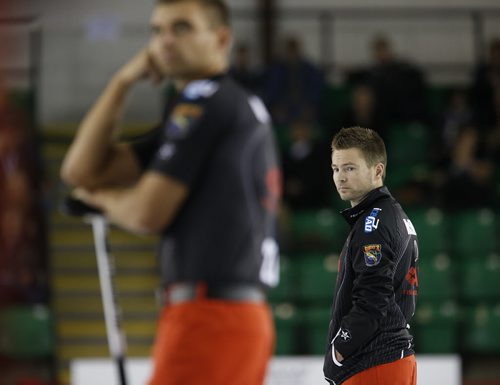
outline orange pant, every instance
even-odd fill
[[[353,376],[341,384],[343,385],[416,385],[416,380],[417,376],[416,369],[416,363],[415,356],[411,355],[399,360],[393,362],[372,367]]]
[[[160,319],[153,354],[153,375],[148,385],[263,385],[268,362],[273,353],[275,338],[275,333],[270,308],[264,304],[229,302],[205,299],[197,299],[190,302],[164,307]]]

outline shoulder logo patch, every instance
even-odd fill
[[[366,245],[362,246],[364,257],[365,262],[366,266],[370,267],[378,265],[380,263],[382,256],[382,245],[380,244],[368,244],[370,245]]]
[[[369,215],[365,219],[364,233],[370,233],[378,228],[379,223],[380,219],[377,219],[378,213],[383,210],[379,208],[374,208]]]
[[[167,124],[166,129],[166,136],[170,139],[180,139],[186,137],[189,132],[190,128],[197,119],[202,115],[203,111],[203,107],[197,104],[187,103],[181,103],[175,107]]]

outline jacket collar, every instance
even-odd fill
[[[353,207],[345,209],[340,212],[345,219],[349,224],[352,227],[359,217],[368,209],[372,207],[375,202],[381,199],[386,198],[393,198],[386,186],[382,186],[373,190],[369,192],[363,200],[357,205]]]

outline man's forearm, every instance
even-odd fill
[[[115,76],[111,80],[97,101],[81,123],[76,136],[64,160],[61,172],[62,178],[68,183],[74,185],[88,185],[103,168],[110,154],[114,139],[117,135],[117,124],[125,102],[126,97],[130,88],[130,84],[119,77]]]
[[[110,187],[91,190],[80,188],[75,189],[73,193],[75,197],[93,206],[100,208],[112,222],[130,231],[138,233],[157,233],[165,229],[172,221],[188,195],[188,187],[183,183],[159,173],[155,172],[150,172],[143,175],[137,183],[128,187]]]
[[[135,187],[124,188],[117,187],[113,188],[108,188],[91,191],[83,189],[77,189],[72,193],[75,197],[89,204],[102,210],[112,223],[133,233],[141,234],[145,234],[153,232],[153,230],[144,225],[141,221],[140,209],[138,205],[140,201],[137,197],[137,191]]]

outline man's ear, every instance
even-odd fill
[[[375,174],[378,178],[379,176],[382,181],[383,179],[384,174],[385,170],[385,167],[383,163],[379,163],[375,165],[375,170],[376,174]]]
[[[220,26],[218,32],[218,41],[221,47],[225,48],[226,50],[230,49],[233,42],[232,34],[230,29],[224,26]]]

